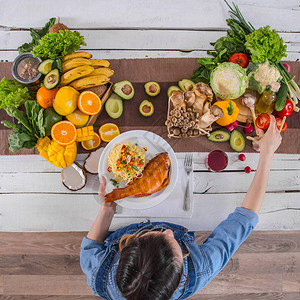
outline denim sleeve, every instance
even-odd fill
[[[238,248],[247,238],[256,225],[258,221],[258,215],[254,212],[245,208],[237,207],[234,212],[229,215],[228,218],[219,224],[207,239],[200,247],[204,255],[207,259],[210,271],[209,281],[214,277],[221,271]]]
[[[95,281],[98,270],[103,261],[106,254],[106,248],[103,242],[95,241],[84,237],[81,246],[80,259],[80,263],[82,270],[87,276],[87,282],[91,289],[94,295],[99,296],[96,290],[95,285]]]

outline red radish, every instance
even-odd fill
[[[285,68],[287,71],[288,72],[292,71],[291,70],[291,69],[290,65],[286,63],[282,63],[282,64]]]
[[[251,172],[251,168],[248,166],[246,166],[244,170],[246,172],[244,173],[248,173],[247,174]]]
[[[240,161],[245,161],[246,160],[246,156],[244,154],[240,154],[239,157],[238,157]]]
[[[226,126],[224,127],[227,129],[231,132],[238,127],[238,123],[239,122],[235,121]]]
[[[245,127],[244,126],[243,130],[245,134],[249,134],[253,132],[254,128],[251,123],[247,120]]]

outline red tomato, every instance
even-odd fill
[[[249,60],[246,54],[242,53],[235,53],[229,58],[228,62],[236,63],[237,64],[244,68],[246,68],[248,66],[249,62]]]
[[[284,116],[288,117],[292,114],[294,107],[293,103],[289,98],[288,100],[287,98],[286,103],[284,107],[281,111],[275,111],[277,115],[281,118],[285,117]]]
[[[276,124],[278,128],[279,129],[282,123],[282,119],[280,118],[276,118]],[[287,129],[287,125],[286,122],[285,122],[281,130],[281,132],[285,131]]]
[[[255,122],[256,127],[260,129],[265,129],[269,127],[270,123],[270,118],[269,114],[265,113],[260,114],[256,119]]]

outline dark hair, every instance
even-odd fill
[[[116,276],[116,282],[119,289],[124,297],[129,300],[159,300],[170,299],[172,295],[179,285],[183,270],[183,265],[174,254],[174,251],[166,239],[163,235],[142,235],[131,235],[123,237],[120,242],[120,247],[121,251],[119,263]]]

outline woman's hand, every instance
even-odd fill
[[[102,175],[101,179],[101,183],[99,187],[98,192],[101,202],[101,207],[95,221],[87,235],[87,239],[88,238],[92,240],[103,242],[105,239],[109,228],[113,219],[116,208],[116,204],[113,202],[107,203],[104,201],[105,197],[106,180]]]
[[[281,143],[282,139],[280,132],[276,125],[276,121],[274,116],[272,114],[270,117],[270,124],[268,129],[265,134],[262,129],[257,129],[257,133],[259,137],[259,141],[258,142],[260,150],[260,153],[268,155],[273,154],[277,150]]]
[[[101,182],[99,186],[98,193],[101,203],[101,208],[106,210],[110,210],[111,208],[115,213],[116,209],[116,205],[117,206],[115,202],[105,202],[104,200],[105,198],[106,180],[104,176],[101,176]]]

